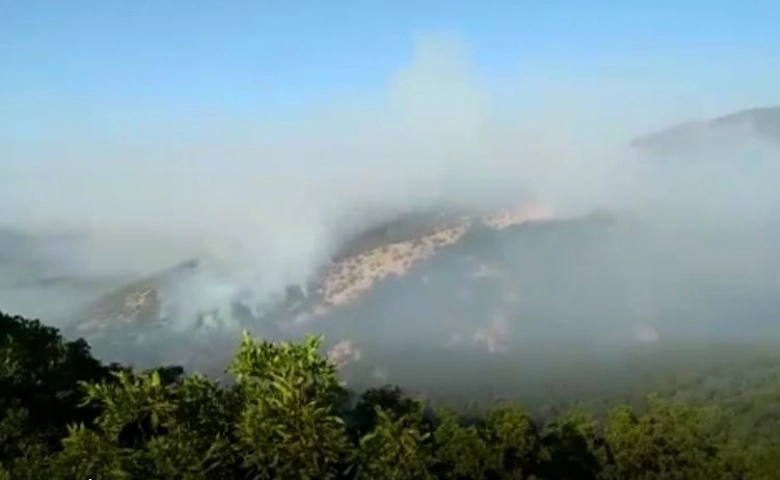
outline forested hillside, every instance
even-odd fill
[[[388,386],[354,395],[339,380],[336,369],[320,351],[320,339],[312,337],[298,343],[272,343],[245,336],[229,370],[233,380],[224,384],[171,367],[136,373],[119,365],[105,365],[92,357],[86,342],[64,340],[56,330],[31,319],[0,315],[0,479],[132,479],[336,478],[459,479],[780,479],[780,360],[771,354],[725,351],[709,366],[678,372],[663,382],[647,386],[659,393],[625,398],[623,403],[597,401],[589,407],[537,416],[510,402],[498,402],[477,413],[453,410],[406,396],[398,387]],[[722,360],[730,354],[735,360],[730,366]]]

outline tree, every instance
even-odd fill
[[[235,375],[241,403],[236,427],[239,444],[243,454],[244,465],[251,470],[256,478],[287,478],[320,479],[335,478],[344,470],[349,459],[349,446],[343,420],[337,413],[346,393],[336,375],[336,368],[319,351],[322,340],[317,337],[309,337],[301,344],[257,342],[245,334],[236,358],[229,371]]]
[[[357,480],[371,480],[381,478],[391,480],[418,479],[422,480],[433,478],[430,469],[433,463],[430,447],[426,441],[430,433],[420,431],[421,420],[415,413],[398,416],[377,407],[376,412],[376,423],[373,429],[360,439],[355,472]]]
[[[407,420],[414,418],[422,420],[423,406],[420,402],[406,396],[398,386],[386,385],[379,388],[371,388],[362,393],[350,415],[352,429],[357,433],[358,437],[367,433],[376,427],[377,419],[377,411],[382,410],[394,421],[406,416]]]
[[[29,457],[28,453],[35,449],[37,456],[57,450],[69,423],[89,423],[96,413],[92,410],[78,407],[83,393],[78,383],[85,381],[103,381],[116,366],[107,367],[91,356],[89,347],[84,340],[65,341],[55,328],[44,326],[38,321],[0,313],[0,464],[10,465],[17,458]]]
[[[619,478],[680,480],[733,479],[745,478],[746,472],[741,456],[731,444],[730,439],[719,430],[718,413],[715,409],[690,407],[652,396],[648,400],[648,410],[640,415],[628,406],[616,408],[611,412],[606,428],[606,437],[614,456],[614,477]]]
[[[465,480],[470,479],[477,480],[489,478],[490,473],[495,467],[495,461],[491,451],[490,446],[482,436],[476,426],[472,425],[467,427],[463,426],[459,415],[451,410],[441,409],[436,412],[439,423],[434,434],[436,465],[436,470],[439,478],[454,480]]]
[[[481,436],[490,447],[492,468],[500,479],[529,479],[538,469],[541,444],[536,427],[528,414],[518,407],[510,405],[500,405],[488,411],[479,428]]]
[[[543,433],[541,441],[544,452],[540,475],[544,478],[566,479],[571,478],[586,480],[604,479],[609,478],[609,469],[612,462],[612,456],[607,442],[599,432],[598,423],[588,414],[581,412],[570,412],[559,417],[548,424]]]
[[[354,405],[346,404],[347,392],[338,379],[336,368],[321,351],[321,338],[309,337],[300,343],[277,343],[254,339],[245,334],[230,370],[236,382],[226,385],[199,375],[184,375],[178,367],[162,367],[138,373],[116,365],[105,366],[91,357],[85,341],[66,342],[55,329],[18,317],[0,316],[0,480],[105,478],[119,480],[134,478],[196,480],[247,478],[370,479],[585,479],[595,480],[714,479],[777,479],[777,440],[768,429],[761,429],[761,442],[749,447],[732,434],[730,426],[741,424],[715,408],[677,403],[651,395],[642,407],[620,406],[610,411],[605,424],[582,412],[554,416],[541,431],[525,410],[510,404],[496,405],[469,424],[460,412],[440,408],[432,417],[422,401],[408,397],[400,388],[390,385],[365,391]],[[774,401],[766,389],[759,398],[770,404]]]

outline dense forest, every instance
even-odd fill
[[[703,479],[780,479],[780,358],[770,346],[759,350],[738,349],[688,353],[704,360],[698,369],[669,370],[665,379],[608,399],[595,396],[569,409],[549,408],[534,412],[503,399],[468,412],[414,397],[394,386],[367,389],[361,393],[351,392],[321,350],[321,338],[311,337],[294,343],[274,343],[245,335],[228,370],[231,379],[218,381],[168,366],[140,372],[117,364],[106,365],[93,357],[85,340],[65,340],[58,330],[34,320],[0,314],[0,479],[301,479]]]

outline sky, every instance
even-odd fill
[[[200,114],[239,124],[292,121],[303,112],[349,98],[356,102],[382,91],[388,78],[410,61],[414,39],[440,30],[457,37],[467,45],[480,79],[495,92],[527,88],[525,101],[534,100],[531,91],[555,84],[594,89],[607,88],[644,92],[665,92],[675,109],[666,116],[707,115],[734,108],[780,102],[777,89],[780,47],[780,5],[770,1],[671,1],[601,2],[559,1],[534,2],[503,0],[472,2],[463,0],[395,1],[169,1],[3,0],[0,5],[0,122],[8,124],[2,136],[30,140],[67,126],[89,128],[91,134],[107,134],[121,128],[123,122],[151,116],[168,125],[188,125]]]
[[[654,182],[630,172],[613,147],[626,145],[632,137],[682,121],[725,114],[749,107],[780,105],[780,3],[773,1],[601,1],[331,0],[186,0],[0,0],[0,227],[89,231],[93,242],[89,255],[75,254],[72,263],[89,272],[146,275],[195,256],[211,258],[208,280],[181,295],[186,302],[203,301],[196,308],[224,305],[248,288],[259,298],[310,278],[347,236],[410,210],[459,202],[482,208],[510,199],[531,197],[551,210],[597,207],[609,197],[627,199]],[[718,171],[701,187],[689,182],[698,211],[722,212],[730,202],[709,187],[739,176]],[[752,173],[747,178],[764,193],[772,176]],[[662,192],[683,204],[683,187]],[[680,207],[664,202],[665,212]]]
[[[571,154],[590,143],[627,142],[632,136],[692,118],[717,115],[748,107],[780,104],[780,6],[776,2],[676,1],[633,2],[523,1],[221,1],[0,0],[0,176],[5,181],[0,197],[0,223],[61,222],[105,230],[131,225],[136,229],[194,232],[193,237],[217,230],[247,237],[246,218],[259,219],[256,235],[265,238],[270,227],[290,234],[270,242],[291,257],[313,248],[314,241],[290,242],[311,236],[354,210],[396,211],[441,197],[480,197],[517,187],[509,179],[572,198],[602,188],[608,165],[594,166],[593,155]]]

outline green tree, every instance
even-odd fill
[[[491,463],[498,479],[530,479],[538,469],[541,450],[541,442],[535,425],[529,415],[519,407],[508,405],[500,405],[488,411],[480,427],[480,435],[490,447],[491,455]]]
[[[391,385],[386,385],[378,388],[370,388],[361,394],[354,408],[349,415],[352,421],[352,428],[359,437],[374,429],[377,423],[377,413],[380,409],[390,416],[393,421],[405,417],[409,420],[415,418],[423,420],[423,408],[422,403],[412,398],[406,397],[401,388]]]
[[[722,423],[718,421],[718,413],[715,409],[690,407],[652,396],[648,400],[647,411],[641,414],[626,406],[617,408],[611,412],[606,428],[606,437],[614,457],[613,477],[643,480],[663,479],[667,480],[743,479],[747,473],[742,462],[742,457],[721,429]]]
[[[186,422],[182,422],[179,412],[186,404],[181,396],[182,386],[179,382],[165,382],[159,370],[136,375],[125,371],[115,373],[115,381],[85,384],[86,398],[85,405],[97,405],[100,411],[95,421],[96,427],[91,430],[80,426],[72,428],[64,442],[64,449],[58,456],[56,464],[59,471],[76,473],[89,472],[100,472],[108,478],[170,478],[205,479],[203,438],[190,431]]]
[[[111,368],[104,366],[91,355],[89,347],[84,340],[65,341],[55,328],[45,326],[38,321],[0,313],[0,463],[10,468],[15,461],[25,462],[28,472],[34,459],[59,449],[61,438],[66,435],[68,423],[90,423],[95,414],[94,410],[79,407],[83,392],[78,384],[83,381],[100,381],[108,377]]]
[[[392,480],[418,479],[422,480],[433,478],[430,470],[433,465],[432,453],[428,441],[429,433],[420,430],[421,420],[417,415],[403,415],[399,417],[377,406],[375,427],[360,439],[356,467],[356,479],[361,480],[385,479]]]
[[[495,467],[495,461],[490,446],[480,434],[480,432],[475,425],[463,426],[460,416],[451,410],[441,409],[437,411],[438,425],[434,433],[436,465],[436,472],[440,478],[452,480],[464,480],[471,479],[476,480],[487,479]]]
[[[334,366],[321,351],[321,339],[313,336],[299,343],[277,343],[244,337],[230,370],[236,381],[225,385],[199,375],[185,375],[178,367],[163,367],[139,373],[114,365],[106,367],[91,356],[85,341],[65,342],[56,330],[21,317],[0,317],[0,480],[69,479],[158,479],[205,480],[293,478],[316,479],[483,479],[700,480],[777,479],[780,434],[760,422],[776,423],[777,376],[751,375],[762,382],[760,391],[751,395],[733,392],[730,415],[702,403],[682,404],[651,395],[639,408],[627,405],[614,408],[602,425],[585,413],[571,413],[550,418],[541,432],[526,411],[511,404],[497,405],[467,424],[462,413],[441,409],[432,419],[419,400],[407,397],[399,387],[389,386],[366,390],[351,407]],[[685,398],[714,400],[711,391]],[[708,383],[697,378],[697,389]],[[717,382],[733,389],[733,382]]]
[[[563,415],[549,423],[544,430],[541,441],[543,448],[543,460],[540,474],[543,478],[552,479],[564,479],[575,478],[585,480],[592,480],[609,478],[609,467],[612,463],[611,452],[606,441],[600,433],[598,423],[593,417],[583,412],[573,412]]]
[[[69,427],[67,436],[63,441],[63,450],[56,455],[52,461],[53,478],[66,480],[74,480],[86,478],[95,478],[113,480],[127,480],[132,479],[132,451],[120,447],[104,434],[86,428],[82,425]]]
[[[318,479],[336,478],[346,468],[350,452],[344,423],[338,412],[346,392],[339,382],[335,368],[320,352],[321,338],[309,337],[300,344],[255,341],[245,334],[236,358],[229,371],[235,375],[241,404],[236,428],[245,466],[251,470],[256,479],[285,478]]]

